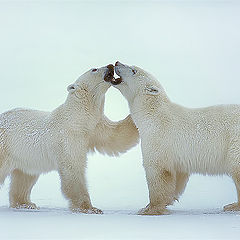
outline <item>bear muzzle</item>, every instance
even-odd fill
[[[117,85],[121,83],[122,81],[122,79],[120,78],[115,79],[114,76],[114,66],[112,64],[108,64],[110,65],[107,65],[107,70],[104,76],[104,81],[109,82],[114,85]]]
[[[111,82],[114,78],[114,66],[112,64],[108,64],[110,65],[107,65],[107,70],[104,76],[104,81],[109,82]]]

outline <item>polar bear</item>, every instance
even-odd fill
[[[150,203],[146,207],[139,211],[139,214],[154,215],[168,214],[166,207],[174,202],[183,193],[190,174],[195,173],[214,175],[219,175],[226,174],[232,177],[236,186],[238,197],[238,202],[223,207],[225,211],[240,211],[240,105],[222,105],[196,109],[185,108],[170,101],[161,85],[153,76],[138,67],[125,65],[118,62],[115,65],[115,72],[121,77],[112,82],[128,101],[131,115],[139,131],[141,142],[143,160],[149,192]]]
[[[77,81],[68,87],[68,95],[66,101],[52,112],[46,112],[24,109],[14,109],[0,115],[0,186],[7,176],[11,174],[11,182],[9,196],[10,206],[14,208],[29,208],[33,209],[37,208],[35,204],[30,201],[30,193],[40,174],[54,170],[58,171],[61,181],[61,188],[64,195],[69,201],[70,209],[75,212],[92,213],[102,213],[102,211],[92,206],[86,185],[85,174],[87,156],[87,152],[96,150],[109,155],[117,155],[127,150],[137,144],[139,136],[138,131],[130,116],[119,122],[111,122],[104,114],[104,106],[105,94],[107,90],[111,85],[109,82],[114,74],[114,65],[109,65],[105,67],[91,69],[77,79]]]

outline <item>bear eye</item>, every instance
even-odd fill
[[[91,72],[96,72],[97,70],[97,68],[95,68],[91,70],[93,71]]]
[[[137,71],[133,69],[132,70],[133,74],[136,74]]]

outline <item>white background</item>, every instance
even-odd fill
[[[240,103],[240,5],[238,1],[90,1],[36,1],[0,1],[0,113],[16,107],[23,107],[51,111],[65,101],[67,94],[66,87],[89,69],[95,67],[100,67],[119,60],[124,63],[141,67],[155,75],[163,86],[171,100],[187,107],[201,107],[219,104]],[[168,217],[147,217],[128,216],[148,203],[148,194],[141,156],[141,148],[137,146],[118,158],[105,156],[96,153],[89,155],[87,173],[89,190],[93,204],[106,212],[106,216],[71,215],[67,209],[67,203],[61,194],[58,175],[54,172],[41,176],[32,193],[32,200],[41,208],[40,212],[21,212],[8,209],[8,179],[0,191],[0,222],[4,222],[2,230],[0,225],[0,236],[22,238],[78,238],[84,230],[78,230],[78,221],[86,224],[84,239],[93,238],[153,238],[159,236],[170,239],[177,237],[190,238],[238,238],[240,233],[240,214],[222,214],[222,206],[236,201],[236,191],[232,180],[227,177],[192,176],[180,201],[170,208],[174,213]],[[127,103],[118,91],[112,88],[106,94],[105,114],[113,120],[120,120],[129,113]],[[29,224],[28,230],[14,231],[9,232],[14,223],[15,229],[20,222],[19,228]],[[48,230],[43,234],[40,230],[36,232],[33,221]],[[59,224],[52,228],[43,218],[48,217]],[[65,227],[68,222],[73,227],[68,232]],[[179,231],[168,230],[174,228],[180,224]],[[91,227],[93,223],[98,227],[93,232]],[[96,231],[101,235],[92,234]]]

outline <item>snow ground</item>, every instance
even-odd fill
[[[240,215],[236,214],[222,213],[221,209],[199,210],[192,210],[188,209],[174,210],[171,215],[165,216],[136,216],[134,211],[115,211],[105,210],[105,215],[92,215],[72,214],[65,208],[54,208],[44,207],[37,211],[29,211],[11,210],[6,207],[0,207],[1,214],[0,219],[1,224],[0,239],[239,239],[240,233]]]
[[[239,239],[240,233],[240,213],[224,213],[221,207],[225,204],[235,201],[236,195],[233,184],[229,178],[192,176],[185,192],[179,202],[169,208],[171,211],[171,215],[163,216],[140,216],[136,215],[137,210],[142,207],[147,203],[147,191],[142,183],[139,192],[135,192],[131,195],[132,189],[124,188],[124,181],[119,188],[117,181],[112,180],[111,187],[115,184],[115,192],[112,188],[111,193],[107,195],[107,187],[101,179],[97,183],[91,174],[92,164],[97,164],[90,158],[88,177],[90,194],[92,198],[94,206],[101,208],[105,213],[102,215],[97,215],[73,214],[68,210],[66,201],[61,194],[59,180],[56,173],[51,173],[41,177],[32,192],[32,199],[40,208],[40,210],[17,210],[8,208],[8,194],[9,178],[0,191],[0,239],[115,239]],[[112,169],[112,174],[116,175],[118,170],[122,175],[121,168],[117,167]],[[129,166],[129,163],[123,159],[121,164]],[[131,179],[126,175],[125,180],[131,184]],[[103,195],[96,190],[102,188]],[[128,158],[129,154],[125,154],[122,158]],[[144,173],[140,176],[144,182]],[[132,184],[136,186],[135,180],[132,180]],[[103,163],[101,158],[98,160]],[[202,182],[201,186],[198,181]]]

